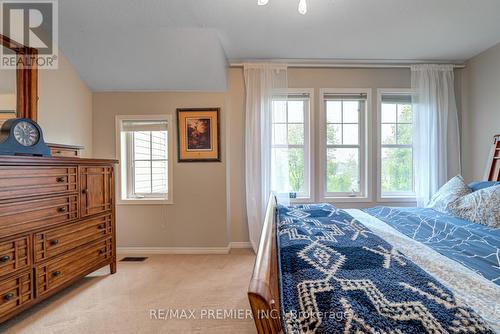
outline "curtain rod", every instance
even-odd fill
[[[381,63],[347,62],[303,62],[290,62],[284,61],[279,63],[285,64],[291,68],[410,68],[414,64],[422,64],[426,63],[437,64],[445,64],[441,62],[436,62],[428,61],[430,62],[417,61],[410,63]],[[230,62],[229,66],[234,68],[243,67],[244,62]],[[465,64],[453,64],[455,68],[466,68]],[[274,63],[278,63],[278,61],[274,60],[268,62]],[[266,61],[257,61],[254,63],[264,62]]]

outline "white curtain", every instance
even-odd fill
[[[444,65],[424,64],[422,65],[412,65],[411,70],[411,83],[414,94],[412,98],[414,121],[413,139],[415,188],[418,206],[425,206],[436,191],[452,177],[461,172],[460,161],[459,136],[457,111],[454,88],[454,80],[453,65]]]
[[[272,114],[273,96],[284,92],[287,88],[287,70],[286,65],[276,64],[244,64],[244,74],[246,90],[246,131],[245,136],[246,198],[247,216],[250,241],[254,250],[257,251],[258,244],[267,203],[271,190],[272,179],[271,166],[272,152],[271,148],[272,138]],[[283,166],[289,166],[286,162]]]

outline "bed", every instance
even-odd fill
[[[477,224],[429,209],[380,207],[342,210],[325,203],[288,206],[277,205],[275,196],[270,196],[248,295],[258,333],[500,333],[500,229]],[[487,175],[488,180],[500,181],[500,134],[495,139]]]

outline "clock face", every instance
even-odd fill
[[[13,132],[15,138],[18,143],[24,146],[33,146],[38,142],[39,138],[39,132],[35,125],[25,121],[21,121],[15,125]]]

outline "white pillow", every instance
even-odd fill
[[[449,208],[453,214],[461,218],[477,223],[497,228],[500,228],[500,185],[478,190],[463,197],[459,198],[449,205]]]
[[[445,213],[450,213],[449,206],[450,204],[459,198],[468,194],[472,192],[460,175],[457,175],[441,187],[438,192],[434,194],[427,206],[429,208]]]

